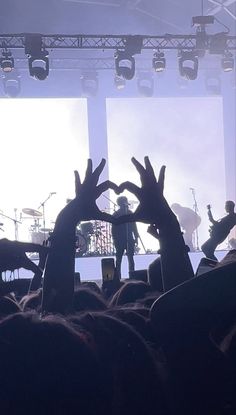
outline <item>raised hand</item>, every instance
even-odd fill
[[[97,198],[104,192],[110,188],[119,193],[119,188],[112,182],[106,181],[98,185],[98,181],[106,163],[104,158],[93,172],[92,160],[89,158],[85,178],[82,184],[78,171],[75,171],[75,198],[62,209],[57,218],[51,241],[50,252],[48,256],[44,277],[42,308],[43,312],[58,312],[63,313],[71,309],[73,301],[74,285],[75,238],[75,232],[77,224],[81,221],[86,220],[102,220],[112,222],[116,219],[106,213],[101,212],[96,204]]]
[[[78,171],[74,171],[75,177],[75,197],[63,210],[70,219],[73,222],[77,224],[79,221],[86,220],[98,220],[110,222],[114,222],[114,217],[104,212],[100,211],[96,204],[96,200],[98,199],[101,194],[109,189],[113,189],[117,193],[119,193],[119,187],[115,184],[108,180],[98,185],[98,181],[106,163],[106,159],[102,159],[100,163],[94,171],[93,170],[92,160],[88,158],[87,168],[84,180],[82,184]]]
[[[40,253],[44,251],[48,251],[48,249],[40,245],[30,243],[26,243],[17,241],[13,241],[6,239],[0,239],[0,270],[1,272],[9,270],[10,271],[21,268],[24,268],[33,272],[38,271],[38,266],[31,261],[26,255],[26,252],[38,252]]]
[[[131,160],[139,173],[141,181],[141,187],[138,186],[128,181],[125,182],[120,185],[120,190],[127,190],[135,195],[139,201],[139,205],[134,213],[129,215],[126,215],[118,219],[118,223],[133,221],[146,222],[144,223],[155,224],[158,228],[170,217],[175,217],[163,195],[165,172],[165,166],[161,167],[158,180],[157,180],[149,158],[146,156],[144,159],[145,167],[137,160],[133,157]]]
[[[157,180],[152,166],[148,157],[144,158],[145,167],[133,157],[132,162],[139,173],[141,181],[141,188],[130,182],[123,183],[120,187],[122,191],[127,190],[134,194],[139,201],[139,205],[134,213],[117,218],[117,223],[137,221],[148,223],[152,225],[152,229],[158,230],[156,236],[159,240],[160,246],[163,282],[164,292],[193,277],[193,272],[190,260],[187,254],[186,248],[178,221],[175,215],[172,211],[163,195],[165,172],[165,166],[162,166],[160,170],[158,180]]]

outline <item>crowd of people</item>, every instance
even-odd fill
[[[0,272],[22,268],[30,269],[33,275],[31,280],[0,281],[0,408],[2,414],[39,414],[62,415],[67,414],[100,415],[170,415],[174,414],[211,415],[231,415],[236,413],[236,253],[233,249],[211,271],[200,276],[195,276],[190,262],[188,250],[177,218],[164,196],[165,165],[161,167],[158,180],[149,159],[145,156],[143,164],[132,157],[132,162],[140,177],[141,187],[129,181],[118,185],[110,181],[98,182],[105,165],[105,159],[94,169],[89,158],[84,181],[80,179],[79,173],[75,170],[75,197],[62,209],[57,218],[49,246],[43,246],[4,239],[0,240]],[[91,282],[75,284],[74,272],[76,227],[80,221],[103,220],[113,224],[114,234],[126,223],[144,222],[148,224],[152,233],[159,241],[160,255],[141,273],[142,281],[132,280],[125,281],[120,278],[119,260],[127,246],[119,246],[118,269],[113,278],[105,281],[101,287]],[[112,215],[100,211],[96,204],[98,197],[110,188],[120,195],[126,190],[138,197],[139,205],[134,213],[129,210],[125,198],[120,197],[120,214]],[[36,266],[26,254],[30,252],[39,252],[39,262]],[[138,235],[134,226],[130,225],[135,239]],[[134,267],[130,258],[130,271]]]

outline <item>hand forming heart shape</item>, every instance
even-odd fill
[[[131,182],[127,181],[118,185],[108,180],[98,185],[97,183],[106,163],[104,158],[97,168],[93,171],[91,158],[88,161],[86,175],[82,184],[80,178],[78,171],[75,171],[75,181],[76,197],[71,203],[77,206],[77,217],[78,221],[85,220],[100,220],[120,224],[120,223],[138,221],[146,223],[155,223],[157,227],[162,225],[162,223],[170,220],[170,217],[175,217],[163,195],[165,172],[165,166],[162,166],[159,173],[159,177],[157,181],[153,168],[147,155],[144,159],[145,167],[133,157],[132,162],[136,168],[140,176],[141,182],[141,188]],[[120,194],[126,190],[134,194],[139,201],[139,205],[134,213],[117,218],[116,219],[111,215],[105,212],[101,212],[97,206],[96,201],[100,195],[109,189],[113,190],[116,194]]]

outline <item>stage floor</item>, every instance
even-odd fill
[[[101,265],[102,255],[97,257],[79,257],[75,259],[75,272],[79,272],[80,274],[81,281],[96,281],[101,280],[102,276],[101,269]],[[148,265],[157,258],[157,254],[138,254],[134,256],[135,264],[135,270],[147,269]],[[200,260],[205,255],[200,251],[198,252],[193,252],[189,253],[190,259],[195,273]],[[128,268],[127,257],[124,255],[122,263],[122,278],[128,278]],[[19,278],[32,278],[32,272],[20,268],[19,273]],[[227,254],[228,250],[220,250],[216,252],[216,257],[220,260]],[[19,272],[15,271],[14,278],[18,278],[18,273]],[[6,279],[8,280],[11,274],[7,273]],[[103,258],[108,258],[107,256]]]

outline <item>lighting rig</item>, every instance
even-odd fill
[[[140,60],[135,59],[136,55],[140,55],[144,51],[152,51],[151,64],[144,70],[152,71],[158,74],[166,69],[166,51],[176,51],[180,76],[188,80],[193,81],[197,79],[200,62],[206,54],[219,56],[221,60],[221,69],[225,72],[233,71],[235,67],[236,36],[229,36],[229,29],[219,33],[211,34],[207,33],[206,27],[213,24],[217,18],[213,16],[195,16],[192,20],[192,26],[196,29],[193,35],[177,35],[167,34],[163,36],[119,35],[61,35],[21,34],[0,35],[0,47],[2,51],[0,58],[0,66],[4,74],[14,72],[16,65],[19,70],[23,61],[27,59],[30,76],[38,80],[45,80],[49,75],[49,51],[61,50],[89,50],[114,51],[114,58],[87,58],[86,63],[81,75],[81,87],[85,95],[95,95],[98,89],[98,79],[96,69],[112,69],[115,73],[114,83],[117,89],[123,89],[126,81],[133,80],[137,68],[140,73],[140,67],[136,68],[137,64]],[[76,57],[73,53],[73,57],[50,59],[50,67],[55,69],[53,62],[57,61],[58,66],[63,60],[65,61],[64,70],[69,61],[75,62],[78,68],[82,68],[82,58]],[[19,58],[18,50],[23,50],[27,58]],[[145,82],[140,79],[137,87],[142,90],[141,83]],[[153,82],[149,80],[150,86]]]

